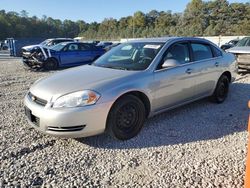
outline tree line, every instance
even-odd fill
[[[87,23],[83,20],[73,21],[67,19],[63,21],[45,16],[39,18],[35,16],[29,17],[27,12],[24,10],[19,13],[11,11],[12,12],[7,12],[4,10],[0,10],[0,40],[10,37],[18,38],[29,37],[51,38],[52,37],[74,37],[79,36],[83,37],[87,40],[118,40],[121,38],[129,38],[170,36],[202,36],[235,35],[250,35],[250,3],[230,3],[226,0],[205,1],[199,0],[192,0],[186,7],[182,13],[174,13],[170,11],[161,11],[153,10],[147,13],[144,13],[140,11],[135,12],[132,16],[123,17],[118,20],[113,18],[106,18],[100,23],[95,22]]]

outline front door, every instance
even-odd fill
[[[155,112],[178,105],[193,99],[195,94],[195,80],[197,76],[194,69],[195,65],[191,61],[190,55],[189,44],[187,43],[176,43],[169,47],[169,48],[163,56],[162,60],[157,69],[154,73],[154,93],[153,108]],[[168,59],[172,59],[178,62],[177,66],[166,68],[162,67],[163,63]]]
[[[79,64],[81,61],[82,60],[80,51],[79,50],[79,45],[76,43],[71,43],[67,45],[60,54],[61,64],[63,66],[73,66]]]

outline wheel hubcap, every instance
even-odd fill
[[[226,87],[225,83],[221,83],[219,88],[218,91],[218,97],[220,100],[224,100],[226,96],[227,91],[227,87]]]
[[[120,108],[117,114],[117,126],[120,130],[125,132],[129,132],[134,128],[138,121],[138,111],[134,104],[127,104]]]

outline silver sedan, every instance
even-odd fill
[[[229,89],[230,83],[234,81],[236,69],[234,56],[221,50],[212,43],[204,39],[171,37],[172,38],[159,38],[138,40],[124,43],[114,48],[99,58],[91,65],[87,65],[66,70],[36,81],[25,97],[25,111],[28,121],[33,127],[46,134],[64,137],[83,137],[95,135],[107,131],[114,137],[121,140],[129,139],[137,135],[143,126],[145,119],[159,113],[194,101],[202,98],[209,97],[215,102],[221,103],[226,99]]]

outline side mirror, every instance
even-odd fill
[[[162,64],[162,68],[168,68],[175,67],[180,65],[182,64],[178,61],[174,59],[168,59]]]

